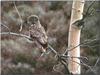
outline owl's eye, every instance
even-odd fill
[[[33,18],[34,21],[38,21],[38,18],[36,17]]]

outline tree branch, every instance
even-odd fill
[[[20,30],[18,31],[22,31],[23,22],[21,16],[15,3],[14,1],[14,5],[16,12],[17,12],[21,23]]]
[[[12,32],[3,32],[1,33],[0,34],[3,35],[8,35],[8,34],[17,36],[24,37],[28,39],[32,39],[28,36],[23,34],[20,34]]]
[[[96,41],[100,40],[100,39],[95,39],[91,40],[87,40],[82,43],[81,43],[78,45],[70,49],[66,49],[66,51],[64,53],[65,56],[69,51],[71,51],[79,46],[83,45],[94,42],[95,41]]]
[[[5,24],[1,22],[1,26],[4,26],[10,33],[10,29],[6,26],[8,25],[5,25]]]

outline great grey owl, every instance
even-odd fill
[[[39,17],[35,15],[32,15],[27,18],[27,22],[29,27],[29,34],[31,38],[30,40],[33,41],[35,41],[35,43],[37,46],[39,48],[43,51],[41,52],[46,52],[47,46],[47,37],[46,32],[43,26],[40,24]]]

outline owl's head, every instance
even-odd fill
[[[27,23],[30,25],[34,25],[38,23],[39,21],[39,17],[35,15],[32,15],[27,18]]]

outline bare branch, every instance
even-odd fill
[[[100,60],[100,59],[99,57],[96,61],[95,65],[93,66],[96,67],[98,63]]]
[[[28,39],[31,39],[30,36],[24,35],[25,34],[20,34],[12,32],[4,32],[0,33],[2,35],[7,35],[8,34],[17,36],[24,37]]]
[[[1,33],[0,34],[3,35],[8,35],[8,34],[17,36],[24,37],[28,39],[31,39],[31,37],[26,35],[17,33],[11,32],[3,32]],[[54,50],[52,46],[49,44],[48,45],[48,46],[55,55],[57,55],[58,54],[56,50]],[[45,54],[47,53],[42,53],[40,57],[41,57]]]
[[[72,75],[72,72],[71,74],[67,66],[66,67],[66,63],[64,61],[60,61],[63,66],[64,66],[67,71],[69,75]]]
[[[67,59],[68,58],[73,58],[84,59],[88,60],[88,58],[83,56],[77,57],[70,56],[66,55],[62,55],[64,56],[60,56]]]
[[[62,66],[60,65],[63,63],[60,63],[53,66],[53,71],[61,73],[63,72],[57,70],[56,67]]]
[[[82,43],[81,43],[78,45],[70,49],[66,49],[66,52],[65,50],[64,54],[65,56],[68,52],[73,50],[79,46],[90,43],[92,43],[92,42],[100,40],[100,39],[93,39],[91,40],[87,40]]]
[[[1,26],[4,26],[7,30],[8,28],[9,33],[10,31],[10,30],[7,26],[6,24],[5,26],[5,24],[1,22]]]
[[[91,71],[95,73],[93,69],[91,68],[92,67],[86,64],[81,60],[81,63],[79,63],[75,61],[72,60],[73,59],[68,59],[70,60],[73,62],[78,63],[76,64],[82,65],[89,68]]]
[[[91,10],[89,14],[89,11],[90,9],[95,2],[94,0],[89,6],[87,9],[87,10],[84,16],[82,17],[84,18],[91,14],[92,11]]]
[[[23,21],[20,14],[16,5],[14,1],[14,6],[16,10],[16,11],[18,14],[21,24],[20,23],[21,27],[20,25],[20,30],[18,31],[22,31],[23,23]]]
[[[51,51],[57,55],[58,54],[56,50],[54,50],[54,49],[49,43],[48,46],[51,50]]]

